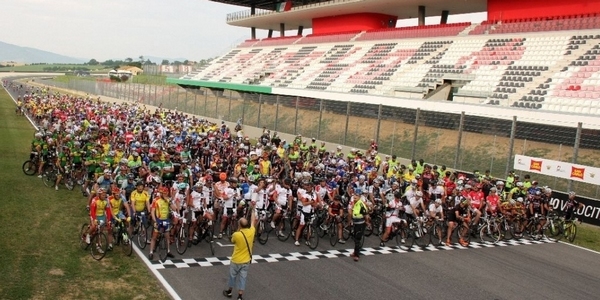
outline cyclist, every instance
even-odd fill
[[[298,190],[297,199],[298,197],[298,202],[302,204],[301,210],[299,210],[300,214],[300,221],[297,229],[295,235],[295,245],[298,246],[300,245],[299,240],[301,236],[302,231],[306,224],[311,218],[314,212],[314,208],[317,204],[317,198],[316,194],[313,189],[313,183],[309,181],[303,181],[304,190],[302,191]],[[308,246],[308,239],[306,242]]]
[[[380,246],[385,246],[385,242],[387,242],[393,226],[398,226],[402,222],[406,223],[406,221],[403,217],[405,212],[405,207],[402,202],[402,196],[401,192],[397,191],[394,195],[393,199],[388,201],[386,205],[386,227],[384,232],[381,238]]]
[[[227,224],[228,219],[235,218],[236,214],[237,206],[237,202],[241,198],[239,192],[237,188],[237,179],[232,177],[229,180],[230,185],[224,188],[221,195],[222,199],[224,200],[223,205],[223,214],[221,218],[220,232],[218,236],[222,236],[224,231]]]
[[[107,197],[110,203],[112,225],[115,225],[117,221],[128,222],[127,220],[130,220],[130,218],[126,218],[126,214],[123,212],[127,212],[128,216],[130,211],[129,203],[122,196],[119,188],[113,185],[112,190],[112,195]],[[109,241],[108,251],[112,250],[113,246]],[[112,226],[109,230],[109,234],[112,235]]]
[[[571,221],[576,219],[575,216],[575,211],[584,207],[583,203],[580,203],[576,198],[576,194],[574,191],[570,191],[568,195],[568,200],[566,204],[565,211],[565,221]]]
[[[539,221],[537,225],[535,237],[539,238],[542,233],[541,230],[546,223],[545,216],[547,212],[546,207],[542,200],[541,195],[541,190],[536,190],[532,196],[529,205],[528,210],[530,217],[539,219]]]
[[[328,217],[325,223],[328,225],[332,222],[336,222],[336,227],[335,229],[337,233],[338,239],[338,243],[345,244],[342,233],[343,229],[342,220],[344,212],[343,206],[341,202],[342,198],[340,195],[335,195],[332,202],[328,208]]]
[[[454,229],[458,224],[459,221],[467,224],[470,222],[471,214],[469,207],[469,200],[465,199],[451,209],[447,215],[448,221],[448,227],[446,241],[446,246],[451,246],[451,235]],[[467,242],[460,238],[459,243],[463,246],[468,246]]]
[[[90,233],[86,237],[86,243],[90,244],[90,235],[92,235],[96,232],[98,225],[105,224],[107,229],[110,230],[110,225],[112,214],[110,206],[110,203],[107,198],[107,194],[105,188],[99,188],[97,191],[97,196],[93,197],[90,207]],[[112,244],[112,234],[108,234],[108,241],[111,246]],[[98,248],[99,252],[102,252],[99,245],[93,245]]]
[[[146,214],[142,215],[142,212],[150,212],[150,206],[149,199],[150,197],[148,193],[144,188],[144,184],[141,180],[136,183],[136,189],[131,193],[130,198],[131,205],[134,210],[134,222],[137,222],[139,216],[143,225],[147,223]],[[137,234],[137,232],[134,233]]]
[[[276,226],[283,215],[286,215],[288,211],[288,208],[292,208],[293,198],[291,187],[291,179],[286,178],[280,186],[280,184],[276,185],[275,192],[275,205],[276,203],[275,213],[272,220],[271,225],[272,228],[276,228],[276,236],[284,236],[280,229],[284,226],[282,221],[277,229]]]
[[[488,195],[486,198],[486,205],[485,205],[487,213],[490,215],[496,215],[498,208],[500,204],[500,198],[497,193],[498,189],[494,186],[492,186]]]
[[[474,216],[474,219],[472,225],[477,226],[479,223],[480,218],[485,208],[485,196],[479,184],[472,185],[472,191],[468,195],[471,211]]]
[[[170,239],[171,221],[169,217],[171,212],[178,208],[172,203],[168,197],[169,189],[162,187],[164,188],[160,188],[157,196],[158,198],[152,203],[151,214],[152,220],[153,218],[154,229],[152,237],[151,242],[150,252],[148,257],[150,261],[153,259],[153,252],[155,248],[156,241],[161,230],[165,231],[164,232],[164,237],[167,241],[167,257],[172,258],[174,257],[170,250]]]

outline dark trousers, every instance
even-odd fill
[[[354,248],[354,254],[358,257],[360,253],[361,243],[365,228],[366,228],[366,224],[363,218],[363,221],[357,224],[355,220],[353,227],[354,235],[353,237],[355,245]]]

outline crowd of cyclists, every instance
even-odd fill
[[[87,244],[103,223],[109,232],[116,219],[128,224],[130,236],[140,235],[138,222],[154,227],[151,236],[141,235],[141,245],[150,244],[149,259],[154,259],[157,239],[166,238],[166,256],[173,257],[170,245],[186,248],[205,240],[209,242],[229,236],[235,228],[237,218],[248,213],[248,202],[254,204],[259,216],[257,227],[258,242],[266,243],[270,232],[283,241],[292,236],[297,247],[303,238],[309,247],[316,248],[314,237],[329,234],[331,244],[343,243],[354,234],[351,230],[354,203],[361,199],[368,207],[365,235],[376,235],[382,247],[395,236],[398,246],[426,245],[449,246],[457,243],[466,247],[471,237],[500,239],[522,237],[527,233],[534,239],[547,237],[547,221],[554,212],[549,202],[553,191],[525,175],[521,178],[513,172],[503,179],[494,178],[489,171],[465,174],[416,160],[407,165],[401,164],[396,156],[379,155],[377,142],[372,140],[368,150],[351,149],[346,154],[341,146],[334,147],[300,135],[287,142],[265,127],[260,137],[247,137],[240,122],[233,128],[198,117],[160,108],[150,108],[138,103],[111,103],[88,97],[70,95],[11,81],[3,81],[4,86],[18,95],[16,113],[29,115],[38,127],[31,142],[30,164],[23,166],[26,173],[38,175],[58,191],[63,182],[68,188],[79,185],[90,215],[90,231],[83,238]],[[580,205],[571,191],[563,219],[571,220]],[[108,234],[108,250],[112,249],[112,234]],[[47,179],[49,172],[57,176]]]

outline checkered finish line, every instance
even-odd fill
[[[381,247],[363,248],[360,255],[369,256],[381,254],[423,252],[449,250],[457,250],[487,248],[510,246],[539,244],[554,243],[554,241],[548,240],[541,240],[537,241],[531,240],[511,240],[509,241],[502,241],[495,244],[491,243],[470,242],[469,246],[466,247],[456,244],[449,246],[437,246],[430,245],[425,248],[421,248],[416,245],[409,249],[402,247]],[[276,254],[257,255],[253,255],[252,263],[272,263],[286,261],[313,260],[317,259],[330,258],[349,257],[354,249],[339,249],[341,250],[331,249],[333,250],[297,252]],[[208,267],[215,266],[230,265],[230,256],[226,257],[190,258],[168,260],[164,262],[156,261],[152,261],[152,267],[157,270],[173,268]]]

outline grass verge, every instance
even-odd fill
[[[577,225],[577,234],[573,244],[586,248],[600,252],[600,227],[588,224],[581,223]]]
[[[22,164],[28,157],[30,140],[34,131],[32,127],[24,117],[17,117],[14,113],[14,103],[3,89],[0,89],[0,152],[4,158],[0,162],[0,189],[3,195],[0,205],[0,222],[2,230],[0,237],[0,299],[170,299],[166,293],[142,262],[134,255],[128,257],[117,251],[110,252],[102,261],[98,262],[92,259],[88,251],[81,250],[78,245],[78,231],[87,218],[84,199],[76,190],[68,191],[64,187],[58,192],[44,186],[38,177],[24,175],[21,169]]]

